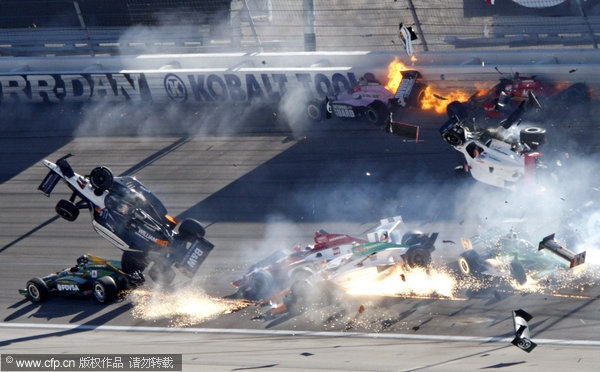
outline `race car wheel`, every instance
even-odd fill
[[[462,274],[466,276],[476,275],[481,269],[482,265],[482,261],[478,253],[471,249],[464,252],[459,256],[458,263],[459,269]]]
[[[401,244],[411,246],[420,243],[425,235],[422,231],[416,230],[412,230],[407,232],[402,236],[401,240]]]
[[[526,283],[527,279],[526,273],[524,268],[520,262],[516,260],[511,262],[510,266],[510,270],[512,278],[516,280],[521,285]]]
[[[413,247],[408,250],[405,256],[405,260],[407,264],[408,264],[410,268],[418,268],[416,267],[426,268],[431,262],[431,254],[427,249],[419,247]]]
[[[443,135],[444,140],[453,146],[458,146],[462,145],[464,141],[463,140],[457,133],[453,132],[448,132]]]
[[[365,112],[365,116],[368,122],[377,125],[383,125],[387,117],[388,110],[385,104],[380,101],[375,101],[368,106]]]
[[[103,276],[94,281],[93,286],[93,292],[96,299],[101,303],[109,303],[115,300],[117,296],[118,291],[116,283],[112,277],[108,276]]]
[[[146,262],[146,254],[140,252],[124,251],[122,255],[121,261],[121,265],[122,271],[128,274],[132,274],[136,272],[143,272],[147,265]]]
[[[544,144],[546,141],[546,130],[542,128],[536,127],[528,127],[520,131],[520,139],[522,143],[526,144],[533,149],[535,149],[539,146]]]
[[[274,282],[273,276],[268,272],[264,270],[256,271],[252,276],[251,275],[249,288],[245,291],[245,295],[246,299],[251,300],[260,300],[268,298],[272,295],[273,290]]]
[[[79,214],[79,210],[76,205],[71,202],[67,200],[61,199],[55,207],[55,210],[58,215],[64,219],[71,222],[76,220]]]
[[[90,182],[94,189],[99,192],[103,192],[103,191],[108,189],[112,186],[114,178],[112,172],[106,167],[96,167],[91,171],[90,176]]]
[[[155,282],[166,286],[170,285],[174,280],[176,276],[175,270],[170,266],[166,265],[162,265],[156,262],[154,262],[152,266],[148,272],[149,277]]]
[[[455,118],[453,117],[458,117],[459,120],[463,120],[467,119],[467,110],[464,104],[458,101],[454,101],[447,105],[447,114],[450,119]]]
[[[205,230],[203,226],[197,220],[193,219],[186,219],[179,225],[179,233],[184,239],[188,239],[201,238],[205,236]]]
[[[46,300],[48,296],[49,290],[47,285],[42,279],[38,278],[33,278],[27,282],[26,287],[29,299],[33,302],[41,302]]]
[[[308,102],[306,109],[306,113],[309,119],[313,121],[320,121],[324,119],[326,115],[325,114],[324,110],[325,108],[323,103],[317,100],[312,100]]]

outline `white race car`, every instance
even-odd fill
[[[517,136],[511,126],[517,122],[524,111],[526,102],[523,102],[519,109],[498,127],[479,131],[470,131],[466,121],[455,116],[449,119],[440,129],[440,133],[443,139],[461,153],[464,160],[462,164],[456,168],[457,174],[470,173],[473,178],[480,182],[502,188],[515,189],[516,185],[523,183],[535,183],[535,170],[540,166],[539,159],[542,154],[536,150],[546,142],[546,129],[532,126],[521,129]]]

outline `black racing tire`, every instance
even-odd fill
[[[293,283],[294,282],[308,279],[309,278],[313,275],[313,273],[309,268],[305,267],[303,268],[299,268],[295,270],[291,273],[290,277]]]
[[[306,114],[309,119],[316,122],[321,121],[326,118],[325,105],[322,101],[315,100],[311,100],[307,103],[306,110]]]
[[[516,280],[519,284],[523,285],[527,282],[527,278],[525,270],[523,266],[519,261],[515,260],[510,263],[510,267],[511,277]]]
[[[469,174],[470,173],[466,170],[464,165],[459,165],[454,168],[454,173],[456,177],[456,178],[461,179],[467,178]]]
[[[71,222],[75,221],[79,215],[79,210],[77,206],[73,203],[67,200],[62,199],[55,205],[55,210],[58,215],[64,219]]]
[[[118,292],[117,284],[113,278],[109,276],[105,276],[97,279],[93,282],[93,292],[94,296],[98,302],[103,303],[109,303],[115,300],[117,296]]]
[[[147,265],[146,260],[147,256],[144,252],[123,251],[121,261],[121,265],[122,271],[128,274],[132,274],[136,272],[143,272]]]
[[[156,262],[154,262],[148,271],[148,276],[156,283],[167,286],[171,284],[174,280],[176,276],[176,272],[171,266],[167,265],[162,265]]]
[[[419,267],[424,268],[428,267],[431,262],[431,255],[430,251],[424,248],[418,247],[409,248],[405,255],[405,260],[409,267],[414,269]]]
[[[365,113],[365,117],[368,122],[375,125],[383,125],[388,117],[388,111],[387,107],[382,101],[376,101],[367,106]]]
[[[479,274],[481,271],[483,266],[483,262],[481,258],[478,253],[474,250],[471,249],[464,252],[460,255],[458,259],[458,263],[459,269],[462,275],[467,276],[473,276]]]
[[[245,294],[246,299],[251,300],[261,300],[269,298],[272,294],[275,284],[273,276],[268,272],[264,270],[259,270],[253,274],[250,278],[250,283],[248,288],[246,289]]]
[[[449,103],[446,109],[448,117],[451,119],[457,116],[459,120],[466,120],[468,116],[466,106],[462,103],[458,101],[452,101],[454,102]]]
[[[425,235],[422,231],[418,230],[412,230],[407,232],[402,236],[401,240],[401,244],[411,246],[420,243]]]
[[[90,178],[90,182],[94,189],[100,192],[107,190],[112,186],[114,179],[113,175],[109,168],[105,167],[95,167],[91,172],[89,178]]]
[[[534,149],[546,143],[546,130],[542,128],[536,127],[528,127],[520,131],[520,141],[525,144]]]
[[[28,281],[26,285],[26,289],[28,294],[28,298],[33,302],[41,302],[46,301],[48,297],[49,289],[46,283],[40,278],[35,277]]]
[[[202,226],[200,222],[194,219],[185,219],[180,223],[178,230],[179,234],[186,240],[191,240],[197,238],[203,238],[205,235],[205,230],[203,226]]]

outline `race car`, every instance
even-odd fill
[[[520,117],[525,111],[527,104],[539,107],[539,103],[530,92],[530,100],[522,102],[518,108],[496,128],[474,131],[470,130],[467,121],[455,115],[440,127],[439,131],[443,139],[461,154],[461,165],[455,168],[455,172],[459,175],[470,173],[473,178],[480,182],[501,188],[516,189],[516,186],[523,183],[527,185],[534,184],[536,180],[535,170],[542,166],[539,158],[542,154],[536,150],[546,142],[546,130],[542,128],[520,124],[526,128],[521,129],[517,138],[511,127],[516,123],[520,123]]]
[[[56,204],[55,211],[59,216],[68,221],[75,221],[79,214],[80,209],[89,209],[92,219],[92,225],[97,233],[122,250],[122,270],[128,274],[144,270],[148,264],[153,263],[148,273],[153,280],[169,284],[175,277],[173,266],[189,277],[193,277],[214,246],[204,238],[205,230],[196,219],[187,219],[180,221],[168,215],[167,210],[156,196],[135,178],[129,176],[115,177],[107,167],[96,167],[86,176],[75,173],[66,159],[73,155],[69,154],[59,159],[54,163],[43,159],[43,165],[51,169],[38,187],[48,198],[60,179],[73,191],[69,200],[61,200]]]
[[[507,234],[501,234],[496,230],[491,230],[485,234],[462,239],[462,245],[465,250],[458,258],[459,271],[466,276],[488,276],[510,278],[515,280],[520,284],[526,284],[528,276],[535,280],[548,276],[560,270],[566,270],[585,263],[585,252],[577,254],[563,247],[554,240],[554,235],[546,237],[537,247],[526,239],[520,238],[515,231],[511,231]],[[556,255],[551,254],[541,249],[546,249]],[[566,265],[565,260],[570,264]]]
[[[365,243],[365,240],[344,234],[333,234],[320,230],[315,233],[314,240],[315,244],[307,246],[303,251],[300,245],[296,246],[294,252],[290,253],[282,250],[277,251],[250,267],[247,273],[241,278],[231,283],[238,288],[237,296],[251,300],[258,300],[267,298],[286,287],[292,282],[311,276],[324,260],[329,261],[336,257],[349,254],[353,243]]]
[[[422,75],[417,71],[410,70],[402,72],[402,79],[395,93],[388,90],[374,78],[373,74],[367,74],[359,79],[359,84],[354,88],[331,97],[326,97],[323,101],[315,100],[311,100],[306,107],[308,118],[314,121],[318,121],[335,117],[354,119],[355,118],[363,119],[370,123],[380,125],[384,123],[388,116],[391,106],[406,107],[411,103],[411,96],[416,96],[413,92],[416,86],[420,86],[417,80]]]
[[[439,233],[425,234],[419,231],[409,231],[403,234],[396,230],[402,222],[397,220],[387,221],[382,219],[382,224],[373,232],[368,235],[369,242],[353,245],[349,254],[340,256],[322,264],[319,270],[309,277],[294,281],[291,286],[261,304],[268,307],[267,313],[268,317],[288,311],[293,314],[303,312],[310,304],[321,301],[327,301],[343,293],[366,277],[375,277],[374,281],[379,281],[391,275],[399,275],[404,281],[404,271],[420,267],[428,267],[431,262],[431,254],[435,249],[435,242]],[[402,243],[394,243],[401,236]]]
[[[25,296],[33,302],[41,302],[47,300],[51,293],[67,296],[94,296],[99,303],[108,303],[114,301],[121,291],[136,288],[144,283],[144,275],[140,272],[128,274],[123,271],[120,262],[105,259],[91,255],[85,255],[78,258],[76,265],[41,278],[36,277],[28,281],[25,289],[19,289],[19,293]]]
[[[466,121],[486,118],[501,119],[508,117],[522,101],[527,101],[531,93],[542,103],[548,116],[555,117],[568,110],[570,106],[590,99],[590,91],[584,83],[576,83],[565,89],[559,89],[556,85],[546,84],[533,77],[523,77],[516,73],[510,78],[501,78],[498,84],[490,89],[480,91],[475,93],[465,102],[452,101],[447,107],[447,113],[449,118],[457,117]]]

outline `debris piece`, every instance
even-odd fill
[[[529,353],[538,345],[531,340],[530,337],[529,327],[527,322],[534,317],[522,309],[518,309],[513,311],[513,322],[515,330],[515,338],[511,342],[512,344]]]
[[[304,352],[299,355],[306,356],[311,356],[315,354],[313,354],[308,352]]]

